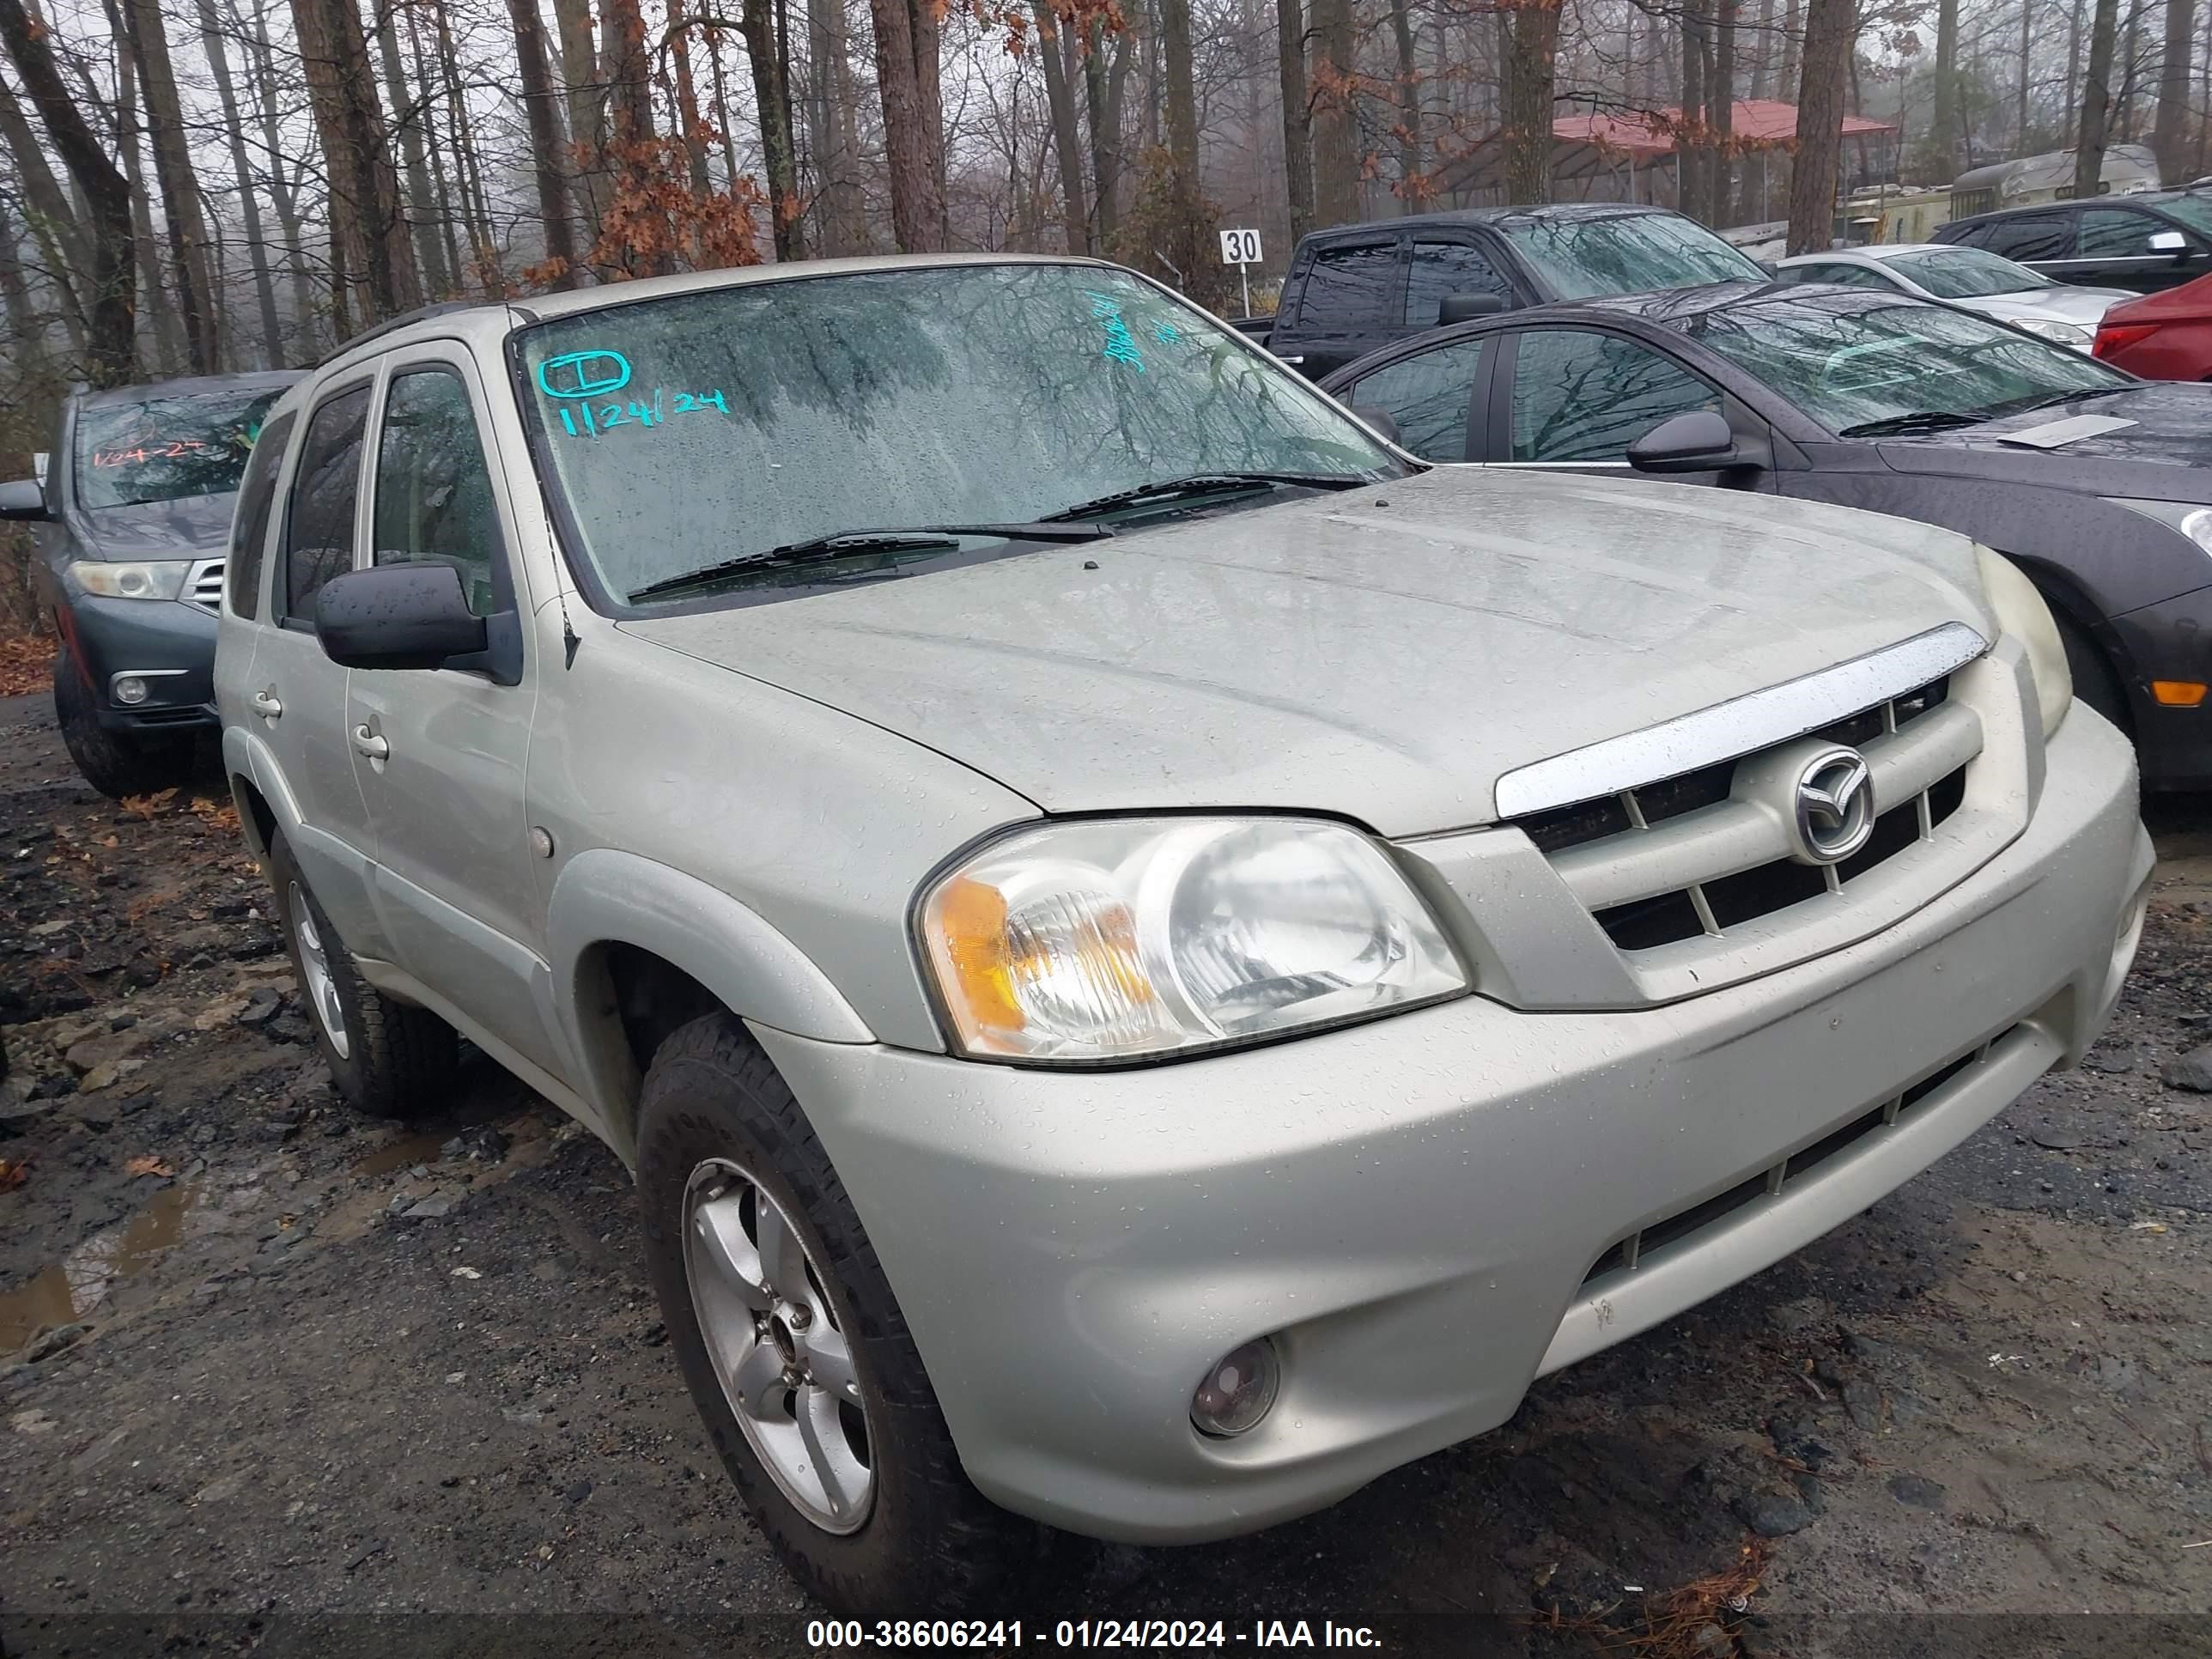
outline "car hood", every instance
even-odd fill
[[[2114,305],[2137,296],[2125,290],[2086,287],[2060,287],[2021,294],[1986,296],[1956,302],[1966,307],[2002,320],[2057,320],[2094,331],[2106,311]]]
[[[221,494],[76,512],[71,520],[79,556],[106,561],[161,560],[214,556],[226,550],[235,498],[234,491]]]
[[[1876,514],[1680,485],[1441,468],[1415,478],[805,598],[620,624],[625,632],[806,696],[942,751],[1055,812],[1236,807],[1339,813],[1395,836],[1491,821],[1495,780],[1516,767],[1799,677],[1960,618],[1990,634],[1969,542],[1954,533]]]
[[[2009,480],[2107,495],[2189,501],[2212,501],[2212,474],[2200,470],[2212,464],[2212,386],[2182,382],[2146,382],[2109,395],[2094,397],[1947,432],[1881,441],[1881,454],[1888,465],[1903,471]],[[2049,448],[2016,442],[2018,436],[2075,416],[2108,417],[2131,424],[2090,434]]]

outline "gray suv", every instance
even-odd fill
[[[803,1584],[840,1612],[959,1607],[1025,1522],[1140,1543],[1217,1539],[1297,1516],[1509,1417],[1532,1380],[1668,1318],[1826,1231],[1923,1168],[2098,1036],[2136,948],[2150,862],[2128,743],[2072,695],[2050,614],[2014,568],[1953,532],[1832,507],[1629,482],[1421,468],[1239,336],[1139,275],[1088,261],[975,257],[782,265],[598,288],[426,317],[356,342],[282,401],[243,485],[216,676],[228,772],[339,1086],[382,1115],[438,1104],[462,1035],[597,1133],[631,1167],[672,1347],[727,1470]]]

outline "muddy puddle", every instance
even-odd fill
[[[115,1287],[147,1270],[179,1241],[200,1195],[198,1183],[182,1182],[161,1189],[126,1224],[89,1237],[63,1259],[12,1291],[0,1293],[0,1355],[21,1348],[41,1328],[78,1322],[94,1315],[107,1303]]]
[[[443,1146],[453,1137],[451,1130],[437,1130],[407,1134],[360,1157],[348,1167],[356,1176],[377,1176],[416,1164],[435,1164],[440,1160]]]

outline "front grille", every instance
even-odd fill
[[[1988,1061],[1993,1051],[2021,1028],[2016,1026],[1981,1045],[1820,1140],[1699,1204],[1650,1224],[1607,1249],[1585,1275],[1583,1286],[1612,1274],[1631,1273],[1675,1246],[1685,1246],[1759,1200],[1780,1195],[1789,1185],[1852,1150],[1877,1133],[1893,1126],[1958,1079]]]
[[[1618,949],[1633,954],[1705,937],[1716,939],[1800,905],[1833,902],[1854,881],[1925,842],[1964,802],[1966,766],[1980,749],[1980,722],[1969,708],[1950,704],[1948,675],[1804,735],[1858,749],[1875,771],[1880,812],[1869,845],[1840,865],[1816,867],[1790,858],[1786,838],[1769,815],[1732,794],[1740,767],[1761,758],[1765,750],[1639,786],[1614,796],[1536,813],[1512,821],[1547,854]]]
[[[221,558],[204,562],[195,567],[184,597],[187,602],[213,613],[219,612],[223,594],[226,564]]]

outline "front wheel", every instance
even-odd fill
[[[638,1127],[638,1183],[649,1265],[672,1346],[706,1428],[748,1508],[800,1584],[836,1613],[860,1618],[969,1609],[1019,1551],[1043,1533],[987,1503],[966,1479],[923,1366],[865,1230],[797,1101],[738,1019],[718,1012],[679,1029],[656,1052],[644,1083]]]

